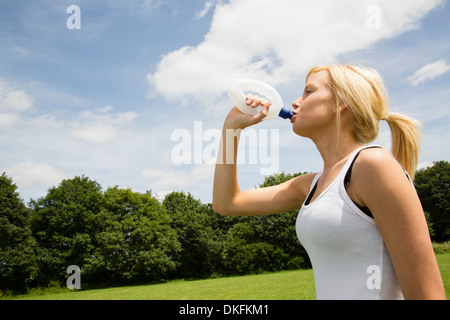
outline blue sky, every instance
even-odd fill
[[[23,0],[0,2],[0,171],[12,177],[25,201],[44,196],[50,187],[58,185],[61,180],[84,174],[106,188],[110,186],[129,187],[138,192],[149,190],[162,197],[169,191],[187,191],[206,203],[211,201],[213,169],[208,153],[217,142],[215,138],[231,105],[226,93],[228,84],[235,78],[244,77],[265,81],[278,89],[287,106],[302,93],[306,73],[313,65],[332,63],[356,63],[375,68],[381,73],[390,94],[392,111],[401,112],[419,119],[423,126],[422,152],[419,161],[421,168],[435,161],[449,160],[450,82],[450,11],[447,1],[437,0],[337,0],[304,1],[296,0],[145,0],[139,1]],[[256,163],[244,158],[239,168],[241,188],[252,188],[265,180],[260,169],[267,165],[262,155],[270,156],[274,172],[321,171],[321,159],[312,142],[294,135],[288,122],[280,119],[265,122],[249,131],[257,137],[256,143],[243,145],[247,155],[255,153]],[[173,156],[181,142],[180,133],[185,133],[184,143],[191,142],[190,162],[180,163]],[[69,29],[66,22],[74,13],[65,11],[73,4],[80,8],[80,29]],[[390,148],[390,133],[383,124],[380,136],[375,142]],[[207,155],[194,155],[200,150]]]

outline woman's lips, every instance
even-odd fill
[[[292,124],[294,123],[295,119],[297,116],[298,115],[294,113],[294,115],[290,120]]]

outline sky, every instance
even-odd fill
[[[228,86],[236,78],[256,79],[268,83],[278,90],[286,107],[302,94],[307,72],[315,65],[352,63],[376,69],[382,76],[390,96],[391,111],[403,113],[421,121],[423,136],[418,168],[430,166],[434,161],[449,160],[450,130],[450,9],[446,0],[129,0],[66,0],[14,1],[0,0],[0,171],[12,178],[25,202],[45,196],[49,188],[59,185],[62,180],[84,175],[101,184],[104,189],[117,186],[139,192],[151,191],[160,198],[172,191],[188,192],[205,203],[211,203],[215,159],[223,122],[232,105],[227,93]],[[239,156],[239,180],[242,189],[254,188],[264,181],[266,175],[276,173],[318,172],[322,170],[322,160],[312,141],[294,135],[289,120],[273,119],[247,129],[241,141]],[[380,134],[375,143],[390,149],[390,131],[382,122]]]

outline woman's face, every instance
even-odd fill
[[[304,89],[303,95],[292,103],[294,110],[294,117],[290,120],[293,124],[293,131],[297,134],[304,137],[312,137],[316,134],[320,134],[324,130],[320,130],[331,125],[335,125],[335,110],[334,103],[331,92],[328,85],[329,77],[328,71],[320,71],[310,77]]]

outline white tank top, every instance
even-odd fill
[[[357,207],[347,194],[344,184],[344,178],[356,155],[362,150],[369,147],[362,147],[352,154],[335,180],[312,202],[307,205],[303,204],[296,222],[296,230],[298,238],[310,257],[313,268],[316,290],[316,299],[321,300],[376,300],[385,299],[389,300],[404,299],[397,280],[389,254],[374,220]],[[311,187],[313,189],[321,175],[319,172],[315,177]]]

